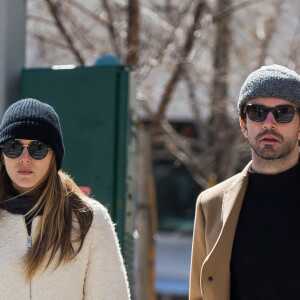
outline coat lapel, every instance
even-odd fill
[[[248,170],[250,166],[249,164],[241,173],[241,176],[237,178],[237,179],[231,186],[224,194],[222,209],[222,215],[223,231],[228,222],[231,224],[232,219],[237,221],[240,211],[241,207],[247,187],[248,183]],[[235,231],[236,223],[234,228],[229,225],[229,229],[234,229],[233,234]]]
[[[248,170],[251,164],[250,162],[224,194],[222,206],[222,228],[217,241],[213,249],[206,259],[202,271],[203,278],[214,278],[214,285],[218,285],[217,289],[212,289],[209,293],[208,299],[230,299],[230,262],[233,242],[238,219],[248,182]],[[212,295],[211,292],[218,290],[219,295]],[[217,297],[221,296],[221,298]]]

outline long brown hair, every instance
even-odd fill
[[[35,206],[26,215],[32,220],[43,208],[43,213],[37,229],[38,231],[33,244],[31,248],[23,258],[23,262],[26,280],[29,281],[42,266],[49,252],[49,257],[45,269],[49,267],[50,263],[54,260],[56,254],[58,253],[58,257],[55,261],[55,269],[63,262],[67,262],[71,260],[78,254],[82,247],[87,233],[91,225],[93,218],[93,213],[91,208],[86,201],[88,197],[84,195],[76,184],[67,174],[62,171],[57,171],[55,157],[54,153],[47,173],[41,181],[27,192],[31,194],[39,190],[39,198]],[[6,171],[3,161],[3,155],[1,155],[0,166],[0,184],[3,188],[0,191],[0,204],[3,199],[8,189],[11,185],[11,181]],[[19,196],[27,195],[26,193]]]

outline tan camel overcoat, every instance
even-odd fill
[[[242,172],[213,187],[202,192],[197,200],[194,229],[191,265],[190,284],[190,291],[189,300],[230,300],[230,262],[233,242],[238,219],[244,196],[247,188],[248,180],[248,170],[251,164],[250,162]]]

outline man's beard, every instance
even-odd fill
[[[287,157],[293,150],[298,142],[298,135],[285,140],[284,137],[279,134],[278,133],[271,130],[266,130],[256,136],[255,141],[253,144],[249,139],[250,146],[258,157],[265,160],[272,160],[281,159]],[[260,139],[266,135],[273,135],[279,140],[280,144],[279,146],[270,144],[260,145]]]

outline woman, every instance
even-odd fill
[[[96,299],[119,300],[130,298],[126,274],[114,228],[106,209],[99,203],[84,195],[70,177],[60,170],[64,153],[62,133],[58,116],[52,107],[35,99],[25,99],[12,104],[4,114],[0,128],[0,144],[1,150],[0,177],[0,299],[37,299],[42,300],[75,299]]]

